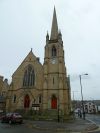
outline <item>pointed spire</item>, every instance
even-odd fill
[[[52,40],[57,39],[58,35],[58,24],[57,23],[56,10],[54,6],[53,18],[52,23],[51,35],[50,40]]]

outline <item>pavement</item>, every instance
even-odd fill
[[[35,121],[25,120],[25,124],[29,127],[39,130],[45,130],[46,133],[46,129],[48,132],[48,130],[52,132],[50,133],[54,132],[57,133],[55,132],[66,133],[88,133],[98,128],[98,127],[95,123],[88,119],[83,120],[82,118],[78,118],[78,117],[73,120],[71,120],[67,122],[62,122],[46,121]]]

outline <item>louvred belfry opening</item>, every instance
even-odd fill
[[[51,108],[53,109],[57,109],[57,100],[56,96],[52,96],[51,103]]]
[[[57,51],[54,45],[52,48],[52,57],[56,57],[57,55]]]
[[[29,108],[30,104],[30,100],[29,95],[26,95],[24,98],[24,108]]]

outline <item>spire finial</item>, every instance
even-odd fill
[[[31,53],[33,49],[31,47]]]
[[[47,45],[49,40],[49,35],[47,30],[46,41]]]
[[[47,32],[47,36],[49,36],[48,31]]]
[[[58,35],[58,24],[57,23],[56,10],[54,5],[53,19],[52,22],[51,35],[50,39],[52,40],[57,39]]]

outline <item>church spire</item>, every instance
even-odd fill
[[[50,40],[52,40],[57,39],[58,35],[58,24],[57,23],[56,10],[54,6],[53,18],[52,22],[51,35]]]

